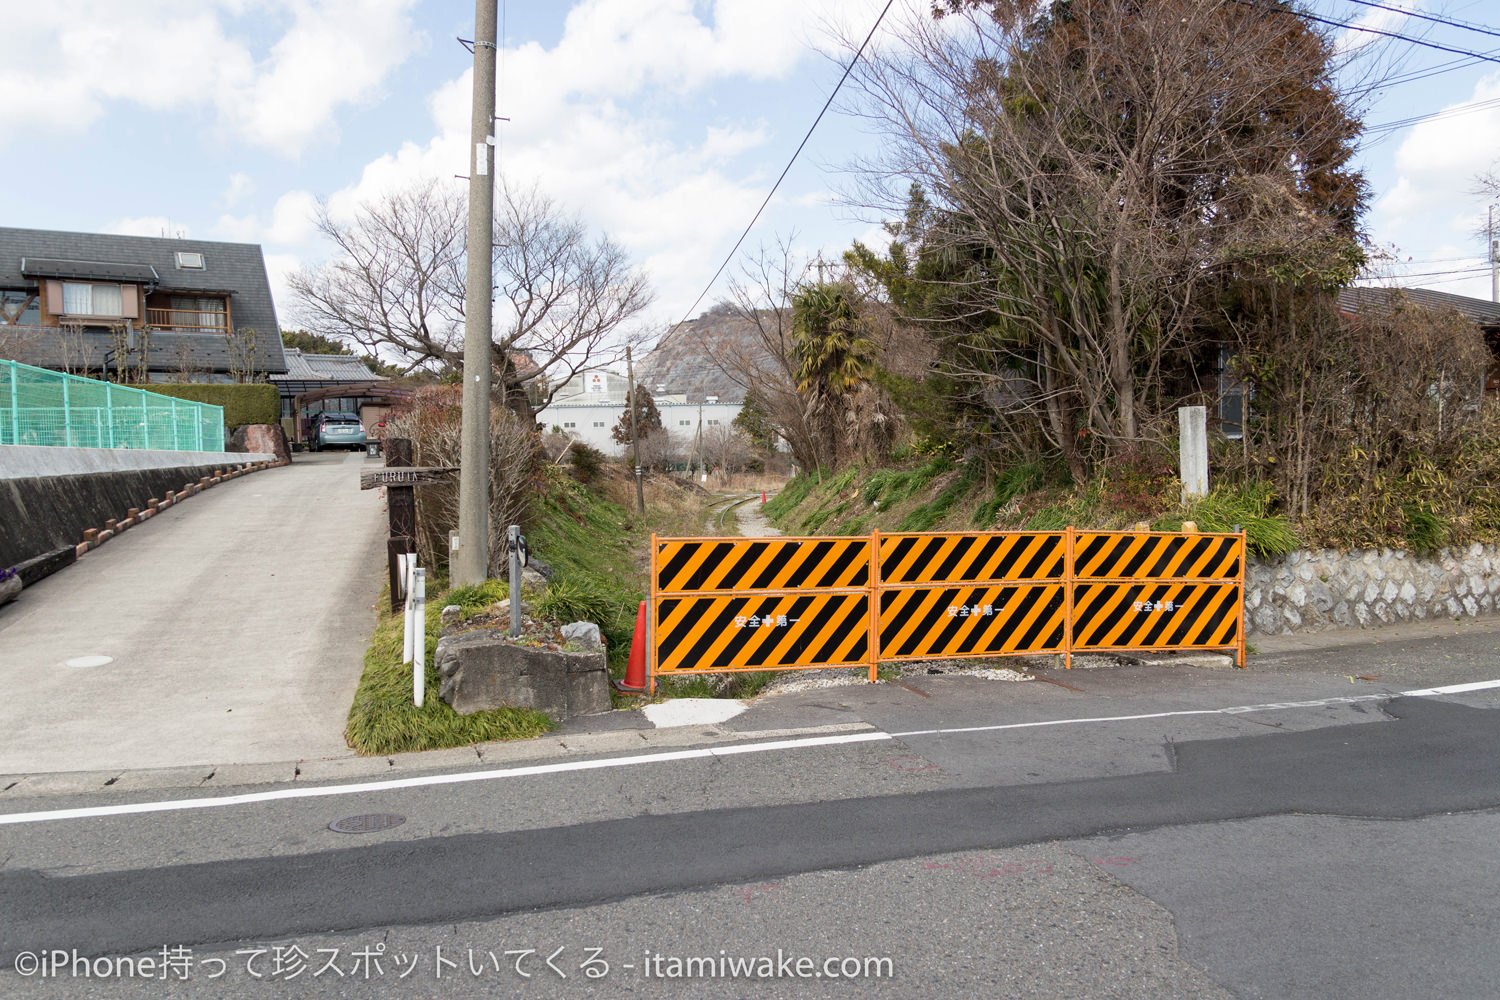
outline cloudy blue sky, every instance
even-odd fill
[[[283,325],[294,325],[297,313],[281,276],[326,254],[309,221],[319,198],[341,211],[405,178],[466,173],[471,57],[454,39],[473,36],[470,0],[19,0],[6,6],[6,59],[0,63],[0,135],[8,184],[0,185],[0,221],[7,225],[258,242],[266,249]],[[649,322],[662,329],[687,311],[750,218],[838,79],[832,32],[864,35],[884,0],[586,0],[544,3],[505,0],[500,79],[500,170],[514,181],[538,186],[626,247],[652,276],[659,296]],[[1500,161],[1500,64],[1387,40],[1380,53],[1405,79],[1370,95],[1367,123],[1376,126],[1446,111],[1456,112],[1376,135],[1361,156],[1376,195],[1368,223],[1372,237],[1394,255],[1381,274],[1488,299],[1491,285],[1481,243],[1472,234],[1490,202],[1471,191],[1474,176]],[[870,142],[851,119],[830,115],[819,129],[748,242],[750,246],[795,234],[801,253],[834,255],[874,225],[837,206],[841,165]],[[1384,6],[1491,24],[1492,34],[1440,25],[1352,0],[1317,0],[1323,16],[1500,56],[1500,12],[1492,0],[1380,0]],[[898,0],[886,25],[926,9],[925,0]],[[1373,37],[1344,33],[1344,45]]]

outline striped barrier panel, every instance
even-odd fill
[[[1064,652],[1067,644],[1067,532],[901,533],[876,535],[877,646],[879,660],[933,659]]]
[[[868,538],[772,538],[768,539],[652,538],[650,636],[648,641],[650,686],[654,690],[656,676],[735,671],[866,666],[875,677],[872,608],[872,540]]]
[[[1056,531],[874,534],[868,537],[761,538],[652,538],[648,662],[651,690],[657,675],[866,666],[873,681],[879,661],[1061,653],[1070,666],[1073,651],[1232,649],[1245,664],[1243,605],[1246,545],[1244,534],[1087,531]]]
[[[1233,649],[1238,665],[1245,665],[1243,602],[1246,545],[1244,534],[1088,531],[1074,533],[1071,612],[1071,652],[1141,650]]]

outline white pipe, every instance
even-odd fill
[[[417,708],[423,707],[425,695],[425,569],[413,568],[415,597],[413,616],[416,627],[413,631],[412,641],[414,650],[413,663],[413,695],[414,703]]]
[[[410,663],[413,658],[413,634],[414,630],[413,613],[414,592],[413,579],[413,572],[415,568],[415,561],[408,556],[401,557],[401,576],[405,593],[403,632],[403,654],[402,663]]]

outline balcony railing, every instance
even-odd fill
[[[150,308],[147,311],[147,322],[153,328],[173,332],[196,333],[227,333],[227,314],[223,312],[198,310],[182,310]]]

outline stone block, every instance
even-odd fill
[[[1303,618],[1297,609],[1289,607],[1282,612],[1284,631],[1297,631],[1303,624]]]
[[[1326,614],[1332,610],[1335,604],[1335,598],[1331,589],[1326,585],[1320,582],[1311,584],[1308,588],[1308,603],[1318,611]]]
[[[1410,606],[1405,604],[1394,604],[1392,608],[1397,618],[1401,621],[1410,621],[1412,617],[1412,610]]]
[[[1372,616],[1368,605],[1362,603],[1354,606],[1354,619],[1361,627],[1366,626],[1371,622]]]
[[[1330,616],[1333,622],[1339,626],[1344,627],[1348,627],[1352,625],[1354,621],[1348,602],[1341,601],[1333,606]]]
[[[1382,600],[1388,603],[1394,601],[1398,595],[1399,589],[1394,581],[1387,580],[1381,593]]]
[[[1463,609],[1465,614],[1471,617],[1479,615],[1479,607],[1476,599],[1472,596],[1463,597]]]
[[[1378,598],[1380,591],[1380,587],[1376,582],[1372,581],[1365,585],[1363,589],[1362,599],[1365,604],[1373,603]]]
[[[510,643],[502,630],[481,630],[441,638],[434,658],[440,677],[440,696],[461,714],[507,706],[536,709],[558,720],[610,711],[611,705],[606,659],[603,651],[574,652],[546,650]]]
[[[573,622],[563,627],[561,631],[566,642],[585,650],[603,649],[603,642],[599,626],[591,622]]]
[[[1281,613],[1274,607],[1268,604],[1258,609],[1248,617],[1247,622],[1250,631],[1265,635],[1279,634],[1281,630]]]
[[[1395,619],[1389,606],[1385,602],[1381,601],[1376,603],[1371,609],[1371,614],[1382,623],[1387,624],[1391,623]]]
[[[1456,599],[1450,597],[1446,601],[1444,606],[1448,616],[1456,618],[1460,617],[1462,611],[1462,607]]]
[[[1312,566],[1306,563],[1303,563],[1296,568],[1296,577],[1303,582],[1310,582],[1314,577],[1314,571]]]
[[[1482,576],[1478,575],[1471,575],[1467,577],[1469,593],[1477,597],[1488,592],[1488,588],[1486,582]]]
[[[1307,589],[1300,583],[1295,583],[1284,591],[1285,603],[1291,607],[1302,608],[1307,602]]]

